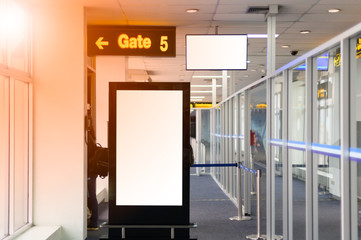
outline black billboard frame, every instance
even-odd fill
[[[190,148],[190,83],[164,82],[148,82],[144,83],[140,82],[109,82],[109,115],[108,136],[109,158],[109,226],[134,225],[138,226],[161,225],[189,225],[190,193]],[[183,109],[182,113],[183,131],[183,144],[182,157],[183,161],[182,184],[182,206],[116,206],[116,121],[117,123],[116,114],[117,105],[116,92],[119,90],[147,90],[182,91]],[[136,229],[130,228],[127,232],[126,236],[132,239],[140,238],[145,239],[157,238],[158,239],[169,239],[170,230],[158,228],[152,229],[145,228]],[[109,228],[109,239],[115,239],[121,237],[121,228]],[[189,239],[189,229],[176,229],[176,236],[180,237],[183,239]]]

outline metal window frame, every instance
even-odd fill
[[[357,187],[358,184],[357,179],[357,168],[359,163],[352,161],[349,167],[350,169],[349,174],[350,187],[349,185],[350,193],[350,209],[349,207],[350,214],[349,219],[350,217],[350,233],[351,231],[350,238],[352,240],[357,240],[358,238],[359,225],[358,222],[358,210]],[[350,108],[349,107],[349,112],[350,122],[349,131],[356,129],[356,125],[353,124],[355,116],[354,115],[354,111],[351,111],[351,103],[355,101],[355,95],[354,88],[352,88],[353,78],[357,74],[356,69],[356,62],[355,58],[351,59],[352,55],[351,52],[352,48],[349,47],[349,52],[351,61],[350,62],[350,73],[349,77],[350,79],[349,86],[350,92],[348,100]],[[356,46],[356,37],[360,37],[361,33],[359,33],[358,36],[353,36],[350,40],[349,46]],[[352,133],[349,137],[350,143],[349,141],[350,148],[352,145]],[[347,89],[341,89],[342,92]],[[342,101],[345,101],[344,97]]]
[[[11,66],[12,57],[10,51],[8,51],[8,45],[6,42],[4,58],[5,56],[4,64],[0,64],[0,75],[4,76],[8,82],[9,96],[9,111],[7,116],[9,120],[8,141],[9,144],[8,149],[9,164],[8,168],[8,179],[5,184],[8,186],[7,199],[7,205],[9,210],[7,214],[7,221],[5,221],[6,236],[11,237],[19,235],[31,227],[33,222],[33,211],[32,207],[33,203],[33,152],[33,89],[32,48],[32,17],[31,13],[26,13],[26,18],[29,25],[25,35],[24,70],[20,70]],[[15,141],[15,118],[14,114],[15,100],[15,81],[27,84],[28,90],[27,102],[28,106],[28,114],[27,118],[28,124],[27,128],[28,136],[27,142],[28,152],[27,163],[25,167],[26,181],[25,179],[26,191],[24,202],[26,209],[25,224],[19,228],[15,230],[15,208],[16,206],[14,201],[15,187],[15,160],[14,156],[15,144],[14,139]],[[0,8],[5,7],[8,0],[4,0],[4,4],[0,5]]]

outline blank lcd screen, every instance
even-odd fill
[[[182,152],[183,148],[182,144],[183,138],[183,106],[182,91],[174,90],[170,91],[166,90],[117,90],[116,97],[116,205],[121,206],[182,206],[182,189],[183,159]]]
[[[247,35],[186,35],[186,69],[189,70],[247,70]]]

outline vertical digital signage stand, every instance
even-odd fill
[[[109,159],[109,221],[107,227],[109,227],[109,240],[118,239],[189,239],[189,228],[194,226],[189,223],[189,152],[190,145],[189,140],[190,110],[190,83],[175,83],[161,82],[157,83],[121,82],[110,82],[109,87],[109,131],[108,135]]]

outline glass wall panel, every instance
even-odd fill
[[[305,136],[305,71],[304,64],[303,64],[296,67],[290,71],[290,81],[289,108],[289,140],[299,142],[304,142]]]
[[[292,176],[293,174],[292,183],[292,196],[293,226],[293,240],[304,240],[306,233],[306,218],[305,216],[306,206],[305,202],[306,200],[305,177],[306,173],[306,166],[304,161],[300,162],[304,157],[304,151],[289,149],[289,160],[292,165]]]
[[[244,144],[245,128],[244,124],[245,120],[245,97],[244,93],[241,93],[239,97],[239,112],[240,116],[239,127],[239,134],[240,143],[239,141],[240,147],[240,152],[241,160],[244,164],[244,154],[245,148]]]
[[[6,236],[8,231],[8,195],[9,171],[8,173],[9,165],[9,80],[1,75],[0,78],[0,138],[0,239]]]
[[[15,131],[14,135],[15,151],[14,156],[15,160],[14,165],[14,173],[15,171],[14,180],[15,178],[14,187],[14,205],[16,206],[14,209],[14,229],[17,230],[23,226],[28,222],[28,193],[29,188],[28,184],[29,180],[28,178],[29,174],[28,172],[29,156],[29,103],[28,84],[19,81],[15,81],[15,122],[14,127]]]
[[[273,146],[271,150],[272,157],[272,161],[275,167],[275,202],[277,203],[275,206],[275,235],[283,235],[283,221],[282,216],[283,210],[283,174],[282,149],[281,147]],[[283,75],[279,75],[272,80],[272,103],[271,124],[272,122],[271,136],[272,140],[277,140],[282,141],[282,133],[283,99]]]
[[[221,112],[219,108],[217,108],[216,111],[216,123],[217,121],[216,128],[216,134],[217,132],[216,141],[216,162],[218,165],[221,161],[221,124],[220,120]],[[220,178],[220,168],[215,168],[216,173],[216,178],[219,182]]]
[[[238,161],[238,156],[239,152],[238,147],[239,145],[238,140],[239,142],[238,133],[239,128],[238,130],[239,122],[238,124],[239,118],[239,106],[238,96],[235,96],[232,101],[233,101],[233,121],[232,125],[233,131],[232,137],[233,141],[233,154],[232,163],[237,163]],[[235,200],[237,197],[237,168],[233,167],[231,168],[232,174],[232,196]]]
[[[252,159],[254,163],[264,167],[266,166],[266,152],[265,154],[266,146],[266,85],[267,84],[263,83],[258,86],[250,90],[250,101],[251,125],[251,129],[254,133],[255,137],[255,144],[251,148],[252,155]]]
[[[336,47],[313,58],[314,66],[318,66],[313,68],[314,79],[317,79],[317,96],[313,96],[314,102],[314,113],[313,138],[313,142],[319,144],[324,147],[326,152],[330,151],[334,146],[340,146],[340,48]],[[318,177],[319,195],[318,199],[319,213],[319,239],[330,239],[330,237],[340,240],[341,224],[341,214],[340,195],[341,188],[340,167],[340,158],[321,154],[313,154],[313,161],[317,161],[318,165]]]
[[[350,60],[351,65],[350,102],[350,135],[351,143],[350,141],[352,159],[351,160],[355,162],[356,166],[356,177],[353,177],[352,182],[357,183],[356,189],[357,193],[353,195],[358,199],[352,199],[353,201],[357,201],[358,215],[358,235],[361,240],[361,113],[360,109],[361,103],[361,35],[360,35],[351,40],[350,50],[351,49],[350,55],[351,61]]]
[[[319,232],[319,239],[341,239],[341,216],[340,193],[340,183],[341,179],[339,165],[341,159],[329,156],[322,156],[326,160],[324,164],[323,163],[318,165],[318,178],[319,194],[318,198]],[[313,159],[319,159],[319,154],[313,154]]]
[[[211,131],[210,124],[210,110],[208,109],[202,109],[201,112],[201,123],[200,125],[202,129],[201,130],[201,144],[202,142],[201,151],[201,155],[204,160],[205,165],[210,163],[210,129]],[[210,170],[209,168],[205,168],[205,172],[209,174]]]
[[[303,64],[297,66],[289,71],[290,76],[289,89],[289,118],[288,122],[289,144],[296,144],[296,148],[301,146],[304,144],[305,136],[305,65]],[[292,199],[293,221],[293,239],[297,240],[300,239],[305,239],[305,232],[306,230],[305,225],[306,221],[305,216],[305,173],[306,167],[305,162],[304,151],[289,149],[288,152],[288,157],[289,161],[292,165]]]
[[[317,103],[317,111],[315,117],[317,117],[316,125],[312,127],[316,130],[313,137],[313,142],[323,144],[339,146],[340,144],[340,48],[336,47],[314,58],[314,66],[318,67],[313,69],[314,71],[315,79],[317,79],[317,96],[313,96]]]

